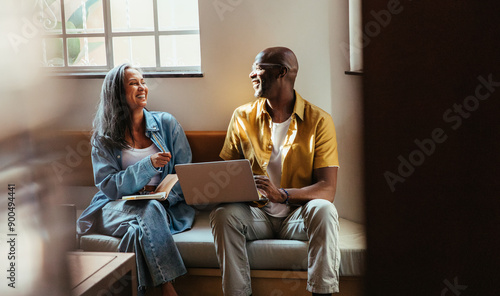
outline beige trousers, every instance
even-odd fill
[[[244,296],[251,295],[252,291],[251,287],[250,270],[246,247],[246,241],[275,238],[300,240],[309,242],[308,255],[308,275],[307,290],[316,293],[334,293],[339,291],[339,275],[340,253],[338,243],[339,227],[337,211],[333,203],[325,200],[317,199],[309,202],[295,210],[286,217],[280,218],[271,217],[260,209],[243,203],[226,204],[220,205],[210,213],[210,222],[214,237],[217,255],[222,272],[222,283],[224,295],[231,296]]]

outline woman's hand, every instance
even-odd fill
[[[160,168],[164,166],[170,161],[171,157],[171,153],[169,152],[160,152],[152,155],[151,156],[151,161],[152,165],[156,168]]]
[[[277,203],[281,203],[285,201],[286,199],[286,194],[285,194],[275,186],[267,176],[258,175],[254,177],[256,183],[257,189],[264,192],[269,201]]]

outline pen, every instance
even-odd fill
[[[153,136],[160,147],[160,148],[164,153],[167,152],[165,148],[164,148],[162,144],[158,139],[154,133],[152,133],[152,137]]]

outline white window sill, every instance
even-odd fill
[[[195,78],[204,77],[203,72],[144,72],[143,74],[145,78],[188,78],[195,77]],[[46,72],[47,76],[51,77],[60,78],[80,78],[78,79],[85,78],[89,79],[100,78],[104,78],[107,72],[98,72],[76,73],[50,72]]]

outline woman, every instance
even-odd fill
[[[174,173],[174,166],[179,163],[187,163],[191,161],[191,151],[183,129],[173,116],[168,113],[146,111],[148,88],[140,71],[127,63],[114,68],[106,75],[102,88],[100,102],[94,121],[94,129],[92,137],[92,159],[95,183],[100,191],[94,197],[90,205],[82,214],[78,221],[78,231],[80,235],[91,231],[122,238],[119,247],[119,252],[135,252],[136,257],[139,291],[143,293],[146,287],[162,285],[163,295],[177,295],[170,281],[187,272],[171,235],[191,228],[194,218],[194,209],[186,204],[179,183],[174,186],[166,201],[146,200],[126,201],[120,200],[122,196],[153,190],[167,174]]]

